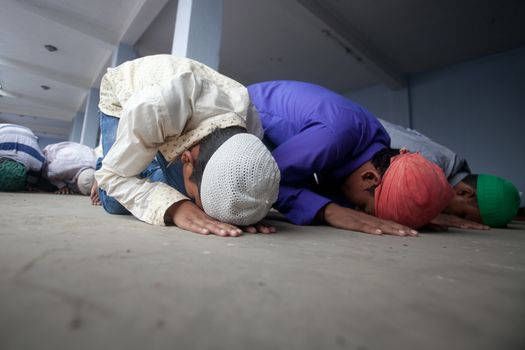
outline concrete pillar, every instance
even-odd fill
[[[111,67],[115,67],[127,61],[137,58],[137,54],[133,47],[130,45],[122,43],[119,43],[116,49],[113,53]]]
[[[72,140],[79,142],[93,148],[97,146],[99,142],[99,111],[98,107],[99,99],[99,89],[92,88],[89,93],[85,110],[82,114],[82,119],[77,115],[74,122],[72,136]],[[111,66],[114,67],[126,61],[134,59],[138,56],[132,46],[123,43],[119,43],[113,54]],[[81,125],[81,130],[78,135],[78,138],[75,130],[77,122]]]
[[[75,117],[74,116],[72,128],[70,136],[70,141],[76,142],[78,143],[80,142],[83,124],[84,117],[84,113],[79,111]]]
[[[99,115],[98,111],[99,95],[99,89],[91,88],[87,100],[86,105],[80,142],[81,143],[90,147],[94,148],[98,145],[99,123]]]
[[[218,71],[219,63],[220,44],[222,28],[223,0],[179,0],[178,4],[172,50],[172,54],[182,57],[191,58],[203,63]]]

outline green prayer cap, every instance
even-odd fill
[[[477,181],[477,198],[482,220],[484,224],[493,227],[503,227],[515,217],[521,201],[519,193],[517,189],[511,182],[496,176],[484,174],[479,174]]]
[[[24,165],[11,159],[7,160],[0,161],[0,191],[8,192],[15,191],[21,191],[25,190],[27,176],[26,173],[26,169]]]

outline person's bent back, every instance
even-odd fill
[[[157,55],[134,60],[109,70],[102,80],[100,108],[103,113],[120,118],[118,130],[115,142],[102,162],[102,168],[95,173],[99,187],[117,200],[136,217],[151,224],[162,225],[174,223],[178,226],[195,232],[237,236],[240,232],[236,225],[253,225],[267,214],[278,194],[279,172],[275,161],[259,139],[262,133],[257,114],[251,107],[246,88],[240,84],[214,71],[201,63],[168,55]],[[166,183],[148,181],[137,177],[151,162],[158,152],[164,170],[168,175],[175,162],[180,159],[182,167],[176,177],[180,180]],[[220,140],[203,162],[199,157],[205,138],[230,127],[239,127],[240,131]],[[198,183],[193,175],[197,171],[202,171],[202,181]]]
[[[396,168],[409,167],[420,167],[413,172],[420,174],[419,180],[423,182],[430,180],[431,185],[439,187],[424,193],[426,197],[423,205],[397,206],[398,212],[379,211],[385,219],[374,217],[374,191],[384,180],[399,179],[399,174],[393,170],[384,177],[371,162],[377,153],[389,148],[390,142],[388,135],[377,119],[362,107],[342,96],[323,87],[308,83],[293,81],[271,81],[248,86],[250,97],[260,114],[265,132],[264,141],[271,149],[281,171],[282,180],[278,199],[275,207],[294,223],[303,224],[327,223],[336,227],[375,234],[414,235],[418,234],[411,226],[418,227],[423,223],[415,220],[405,220],[409,215],[423,219],[426,223],[444,207],[443,203],[448,196],[430,197],[439,192],[447,193],[450,189],[441,171],[419,172],[421,163],[435,171],[429,162],[423,159],[417,164],[410,161],[414,157],[406,155],[395,161]],[[398,186],[400,182],[393,186],[382,186],[406,198],[413,198],[418,195],[410,189],[411,182]],[[377,203],[380,207],[394,206],[392,202],[383,200]],[[341,203],[335,197],[345,196],[346,203]],[[406,215],[399,215],[402,210],[412,210]],[[381,198],[389,198],[383,190]],[[433,199],[435,204],[425,208]],[[346,183],[348,191],[343,192]],[[440,181],[431,181],[436,178]]]
[[[18,125],[1,123],[0,126],[0,191],[23,191],[36,186],[40,178],[42,169],[45,159],[38,144],[38,140],[34,133],[28,128]]]

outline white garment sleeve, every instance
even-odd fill
[[[122,114],[117,133],[116,141],[103,161],[102,168],[96,172],[96,178],[99,185],[110,196],[117,200],[139,219],[155,225],[164,225],[164,214],[171,205],[179,201],[187,198],[175,189],[163,183],[138,179],[137,175],[147,167],[153,159],[160,146],[165,143],[167,139],[171,140],[175,139],[183,133],[188,122],[193,117],[194,105],[200,92],[201,81],[191,72],[186,72],[172,78],[168,85],[143,89],[130,98],[126,104]],[[169,96],[170,100],[166,101],[164,96]]]

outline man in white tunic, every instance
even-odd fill
[[[275,228],[257,224],[268,212],[277,197],[280,174],[274,159],[261,141],[262,129],[257,113],[250,102],[247,90],[244,86],[198,62],[169,55],[157,55],[140,58],[109,69],[101,81],[100,95],[101,131],[104,156],[101,169],[95,174],[100,190],[100,197],[105,209],[110,212],[104,203],[108,196],[115,199],[137,218],[153,225],[174,224],[184,229],[203,234],[216,234],[222,236],[239,236],[243,226],[247,231],[274,232]],[[156,156],[167,178],[166,183],[151,181],[142,175]],[[114,118],[120,118],[115,136],[103,126],[107,121],[114,122]],[[178,171],[170,173],[180,159]],[[115,137],[114,143],[104,141]]]
[[[52,184],[59,189],[55,192],[62,194],[79,193],[85,195],[89,195],[94,181],[94,174],[96,163],[96,158],[94,150],[87,146],[73,142],[62,142],[46,146],[43,150],[46,160],[43,171],[43,177],[47,179]]]

